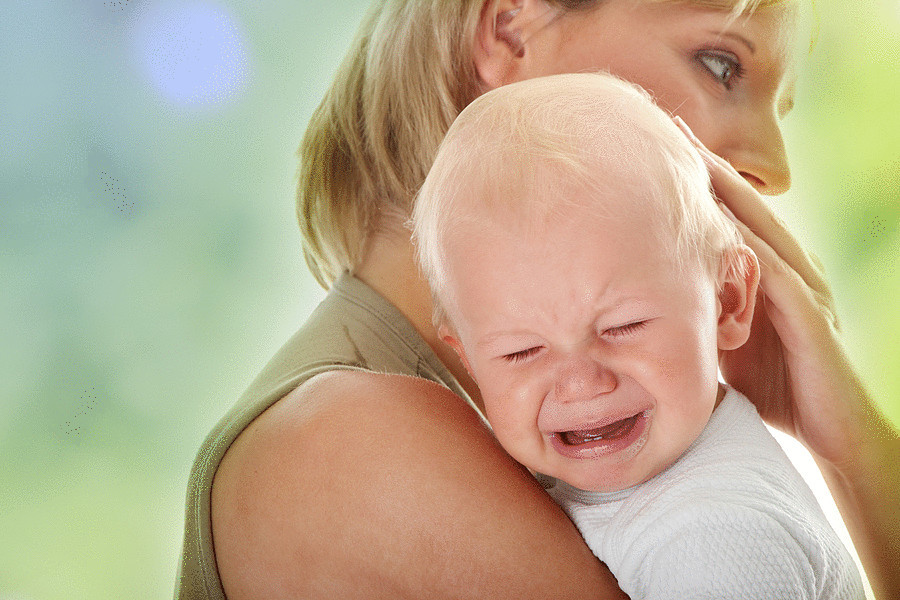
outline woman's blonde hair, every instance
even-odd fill
[[[378,0],[365,18],[326,96],[314,113],[301,143],[297,209],[305,259],[317,281],[326,288],[344,270],[353,270],[364,256],[367,242],[376,231],[401,230],[410,215],[414,196],[425,178],[443,136],[459,112],[482,92],[472,53],[479,19],[495,0]],[[782,0],[652,0],[660,2],[681,2],[744,13]],[[605,0],[543,0],[562,11],[591,10]]]

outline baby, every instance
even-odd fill
[[[862,598],[860,574],[809,490],[746,398],[718,382],[718,353],[740,347],[749,335],[758,281],[758,260],[713,200],[703,160],[672,121],[640,89],[605,74],[569,74],[529,80],[490,91],[465,109],[450,129],[417,200],[412,222],[421,265],[432,289],[440,335],[457,352],[481,390],[485,412],[497,438],[510,455],[544,479],[549,492],[578,527],[594,554],[606,563],[631,598]]]

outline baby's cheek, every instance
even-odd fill
[[[686,391],[709,382],[710,378],[715,379],[717,370],[717,349],[715,331],[691,326],[684,326],[673,330],[668,334],[659,338],[650,358],[658,364],[659,376],[669,384]]]
[[[677,381],[683,374],[683,363],[678,354],[683,354],[687,348],[667,348],[659,341],[652,341],[623,350],[621,354],[621,373],[633,378],[649,391],[656,393],[655,387],[662,385],[668,386],[677,385]]]
[[[534,424],[537,419],[525,419],[523,412],[507,402],[496,402],[491,406],[485,404],[488,419],[492,427],[495,436],[503,447],[514,459],[530,468],[539,469],[541,465],[535,464],[540,452],[540,435]]]
[[[522,378],[517,382],[512,377],[501,384],[482,391],[487,417],[498,439],[505,445],[512,445],[533,444],[535,436],[539,434],[537,427],[538,416],[540,409],[540,395],[535,393],[528,384],[522,385]]]

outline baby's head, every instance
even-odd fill
[[[629,487],[654,476],[680,456],[701,432],[718,400],[717,353],[741,346],[749,333],[758,273],[755,258],[714,202],[703,160],[674,124],[639,88],[604,74],[568,74],[528,80],[488,92],[465,109],[449,131],[416,202],[413,219],[420,263],[432,289],[440,335],[457,351],[480,387],[487,415],[498,438],[511,455],[531,469],[557,477],[585,490],[611,491]]]

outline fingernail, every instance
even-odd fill
[[[676,115],[672,118],[675,123],[690,139],[696,143],[700,142],[693,132],[683,119],[680,116]]]

